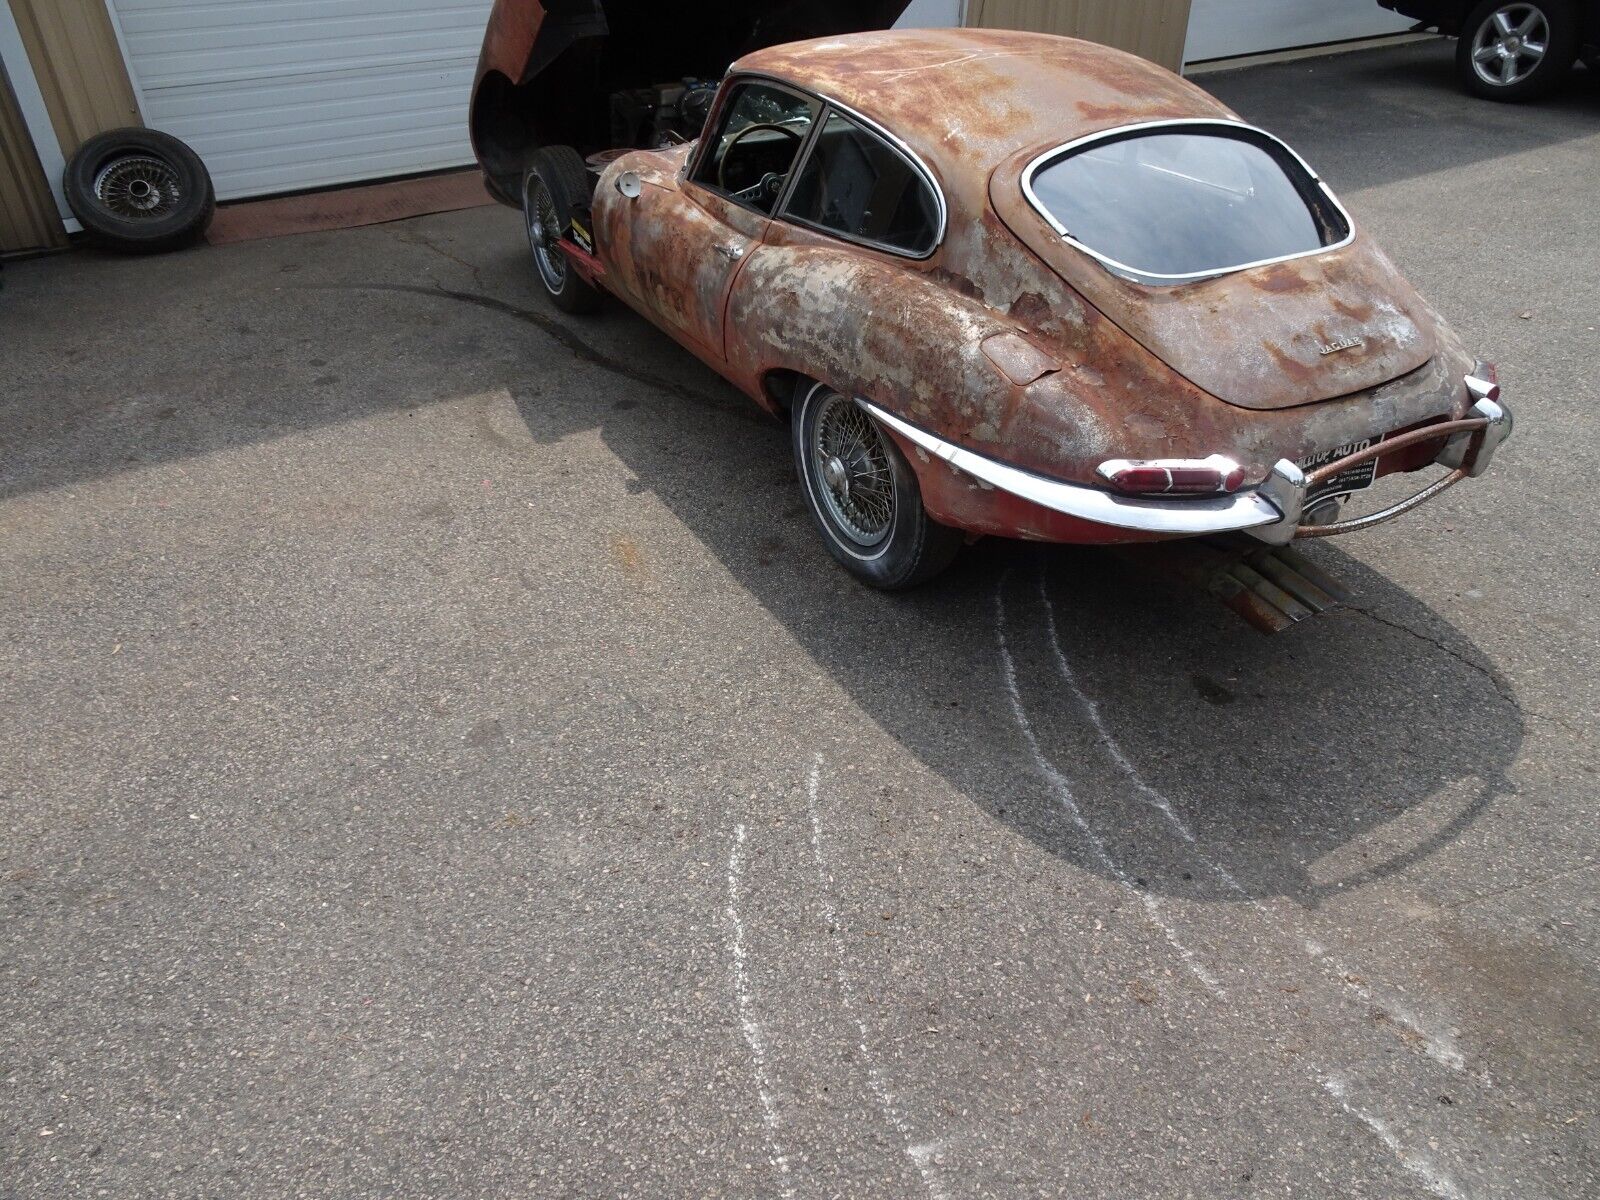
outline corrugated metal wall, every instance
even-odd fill
[[[976,26],[1022,29],[1083,38],[1126,50],[1176,71],[1182,68],[1191,0],[969,0],[968,24]]]
[[[279,0],[272,4],[220,3],[215,0],[113,0],[150,125],[185,140],[202,157],[222,200],[458,166],[472,162],[467,108],[491,0]]]
[[[0,254],[63,246],[66,240],[54,201],[21,112],[2,67],[0,67]]]
[[[69,157],[84,140],[103,130],[141,124],[138,108],[120,48],[104,0],[11,0],[11,7],[64,154]]]

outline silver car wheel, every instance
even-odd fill
[[[524,213],[530,247],[543,282],[552,294],[560,294],[566,283],[568,266],[565,257],[558,245],[561,234],[559,217],[549,189],[537,175],[530,174],[526,184],[524,200]]]
[[[93,183],[93,195],[111,212],[121,218],[133,220],[153,220],[163,218],[175,210],[182,198],[182,186],[177,172],[167,163],[151,156],[128,156],[112,160],[97,173]]]
[[[1542,64],[1548,50],[1550,35],[1547,19],[1541,9],[1532,4],[1507,4],[1496,10],[1482,23],[1474,36],[1471,55],[1474,71],[1483,82],[1493,87],[1510,87],[1526,79]]]
[[[864,549],[878,546],[888,538],[894,526],[896,498],[893,472],[882,434],[874,422],[852,401],[834,392],[824,397],[812,426],[810,454],[814,475],[826,515],[849,538]]]

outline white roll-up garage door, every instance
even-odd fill
[[[1185,59],[1190,62],[1335,42],[1404,31],[1415,22],[1379,7],[1375,0],[1192,0]]]
[[[472,161],[467,125],[471,83],[492,0],[112,0],[146,122],[191,144],[212,173],[219,199],[246,197],[454,167]]]

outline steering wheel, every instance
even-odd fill
[[[775,195],[787,177],[787,173],[768,172],[758,183],[735,193],[730,189],[727,180],[727,169],[734,150],[746,137],[758,131],[774,131],[793,139],[796,153],[804,141],[803,135],[790,127],[774,123],[751,123],[732,136],[723,150],[718,166],[718,185],[725,192],[729,192],[737,198],[754,200],[765,190],[772,189]]]

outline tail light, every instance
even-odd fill
[[[1102,463],[1097,469],[1097,475],[1114,490],[1129,495],[1212,495],[1236,492],[1244,483],[1244,469],[1235,461],[1219,454],[1203,459],[1138,460],[1116,459]]]

